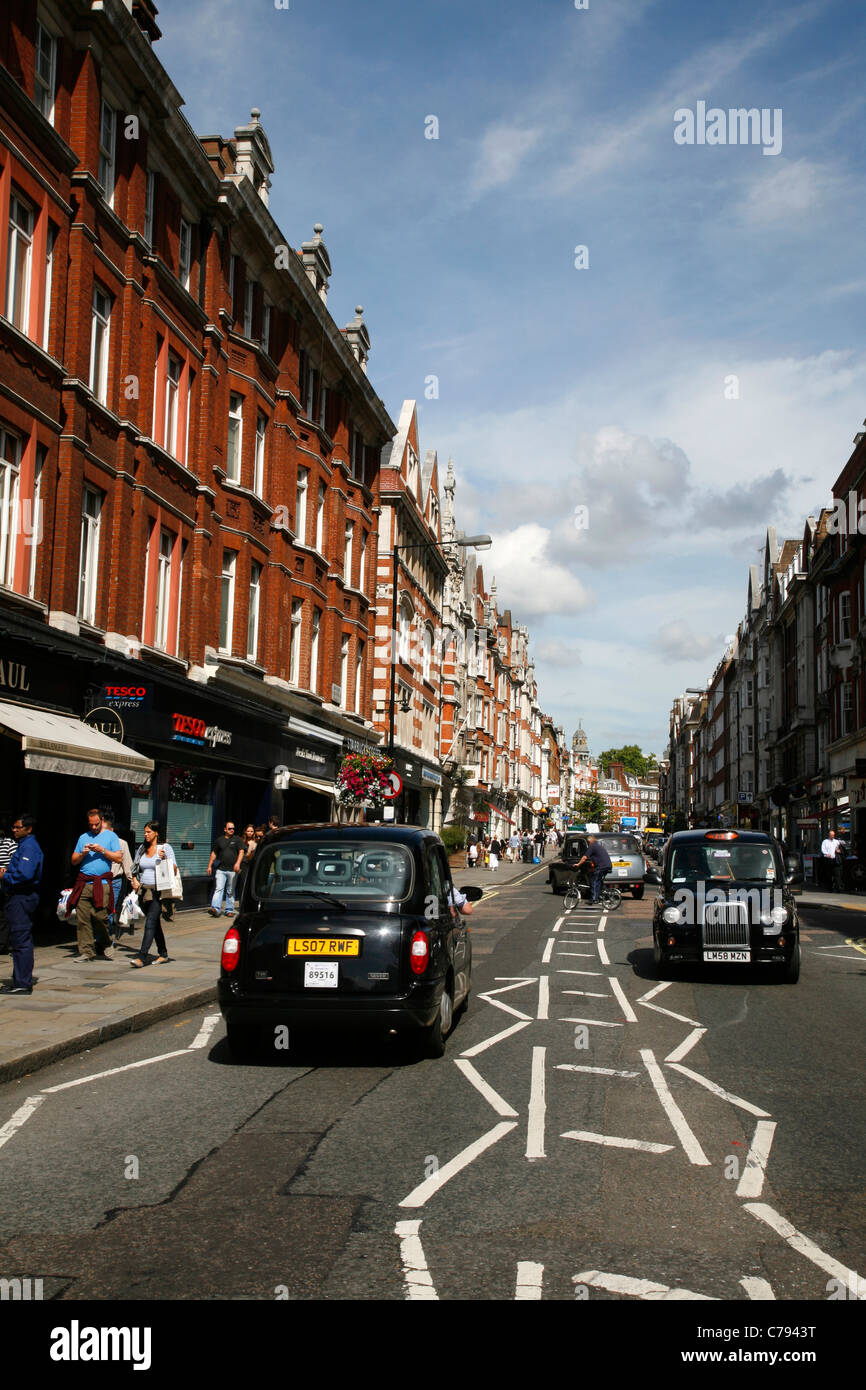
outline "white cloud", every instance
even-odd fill
[[[499,608],[512,607],[517,621],[524,621],[525,617],[549,614],[577,614],[592,605],[593,594],[563,566],[552,561],[548,553],[549,530],[535,523],[528,523],[512,531],[494,536],[491,572],[495,572]]]
[[[758,167],[739,206],[739,214],[750,227],[762,227],[781,222],[787,225],[796,218],[794,225],[799,230],[808,213],[817,212],[823,216],[832,215],[831,200],[837,204],[844,193],[846,181],[842,175],[824,165],[804,159],[780,162],[767,168],[763,165]]]
[[[474,193],[480,194],[509,183],[513,179],[525,157],[537,143],[541,134],[540,129],[523,128],[504,124],[498,124],[487,129],[481,139],[480,148],[471,181]]]

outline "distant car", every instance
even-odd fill
[[[394,1031],[411,1037],[427,1055],[440,1056],[458,1010],[467,1004],[471,988],[471,945],[467,919],[450,905],[451,875],[445,848],[437,835],[418,827],[368,825],[308,825],[277,831],[259,846],[246,877],[240,911],[223,942],[218,994],[232,1052],[245,1057],[264,1041],[265,1031],[285,1024],[290,1029],[356,1029]],[[482,897],[482,889],[474,885],[461,890],[471,903]]]
[[[595,837],[607,850],[612,862],[611,872],[607,877],[607,882],[623,890],[629,890],[637,900],[643,897],[647,868],[646,861],[634,836],[617,832],[600,832]],[[564,893],[571,882],[584,873],[575,869],[576,862],[585,854],[587,846],[587,834],[567,834],[559,858],[550,864],[547,877],[554,893]]]
[[[653,947],[656,969],[662,978],[669,977],[679,965],[742,965],[773,969],[780,979],[796,984],[800,971],[800,947],[797,909],[791,886],[799,870],[794,862],[786,864],[779,842],[760,832],[695,830],[673,833],[668,843],[653,918]]]

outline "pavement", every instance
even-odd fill
[[[141,942],[141,927],[132,935],[123,935],[113,949],[113,960],[84,964],[73,963],[77,946],[66,925],[57,923],[62,942],[34,945],[34,987],[32,995],[0,996],[0,1082],[28,1075],[58,1060],[216,1000],[221,942],[231,919],[216,919],[203,908],[176,911],[174,921],[164,925],[169,955],[167,964],[155,965],[155,949],[151,953],[151,964],[143,969],[133,968],[130,963]],[[475,882],[487,891],[532,872],[533,865],[502,863],[494,873],[486,869],[466,870],[464,854],[451,856],[452,875],[458,887]],[[11,978],[12,956],[0,956],[0,982]]]
[[[866,895],[829,892],[821,890],[804,889],[802,893],[797,894],[797,902],[801,908],[816,907],[820,908],[841,909],[862,912],[866,912]]]

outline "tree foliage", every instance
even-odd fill
[[[573,809],[574,816],[579,819],[600,824],[607,814],[607,806],[604,798],[599,792],[589,791],[583,793],[576,798]]]
[[[657,759],[653,753],[645,755],[638,745],[626,745],[619,748],[614,748],[603,751],[598,758],[598,765],[602,775],[607,776],[612,762],[621,762],[626,773],[630,773],[640,779],[644,777],[648,770],[657,766]]]

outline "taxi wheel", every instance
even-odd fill
[[[632,888],[632,894],[635,900],[639,900],[643,898],[644,894],[644,885],[640,884]]]
[[[801,949],[798,941],[792,954],[789,960],[782,968],[780,972],[780,978],[783,983],[793,984],[798,982],[800,976],[801,954]]]
[[[438,1015],[434,1023],[427,1032],[424,1039],[424,1055],[429,1058],[438,1058],[444,1056],[445,1046],[445,1041],[453,1025],[453,998],[449,981],[443,989]]]

